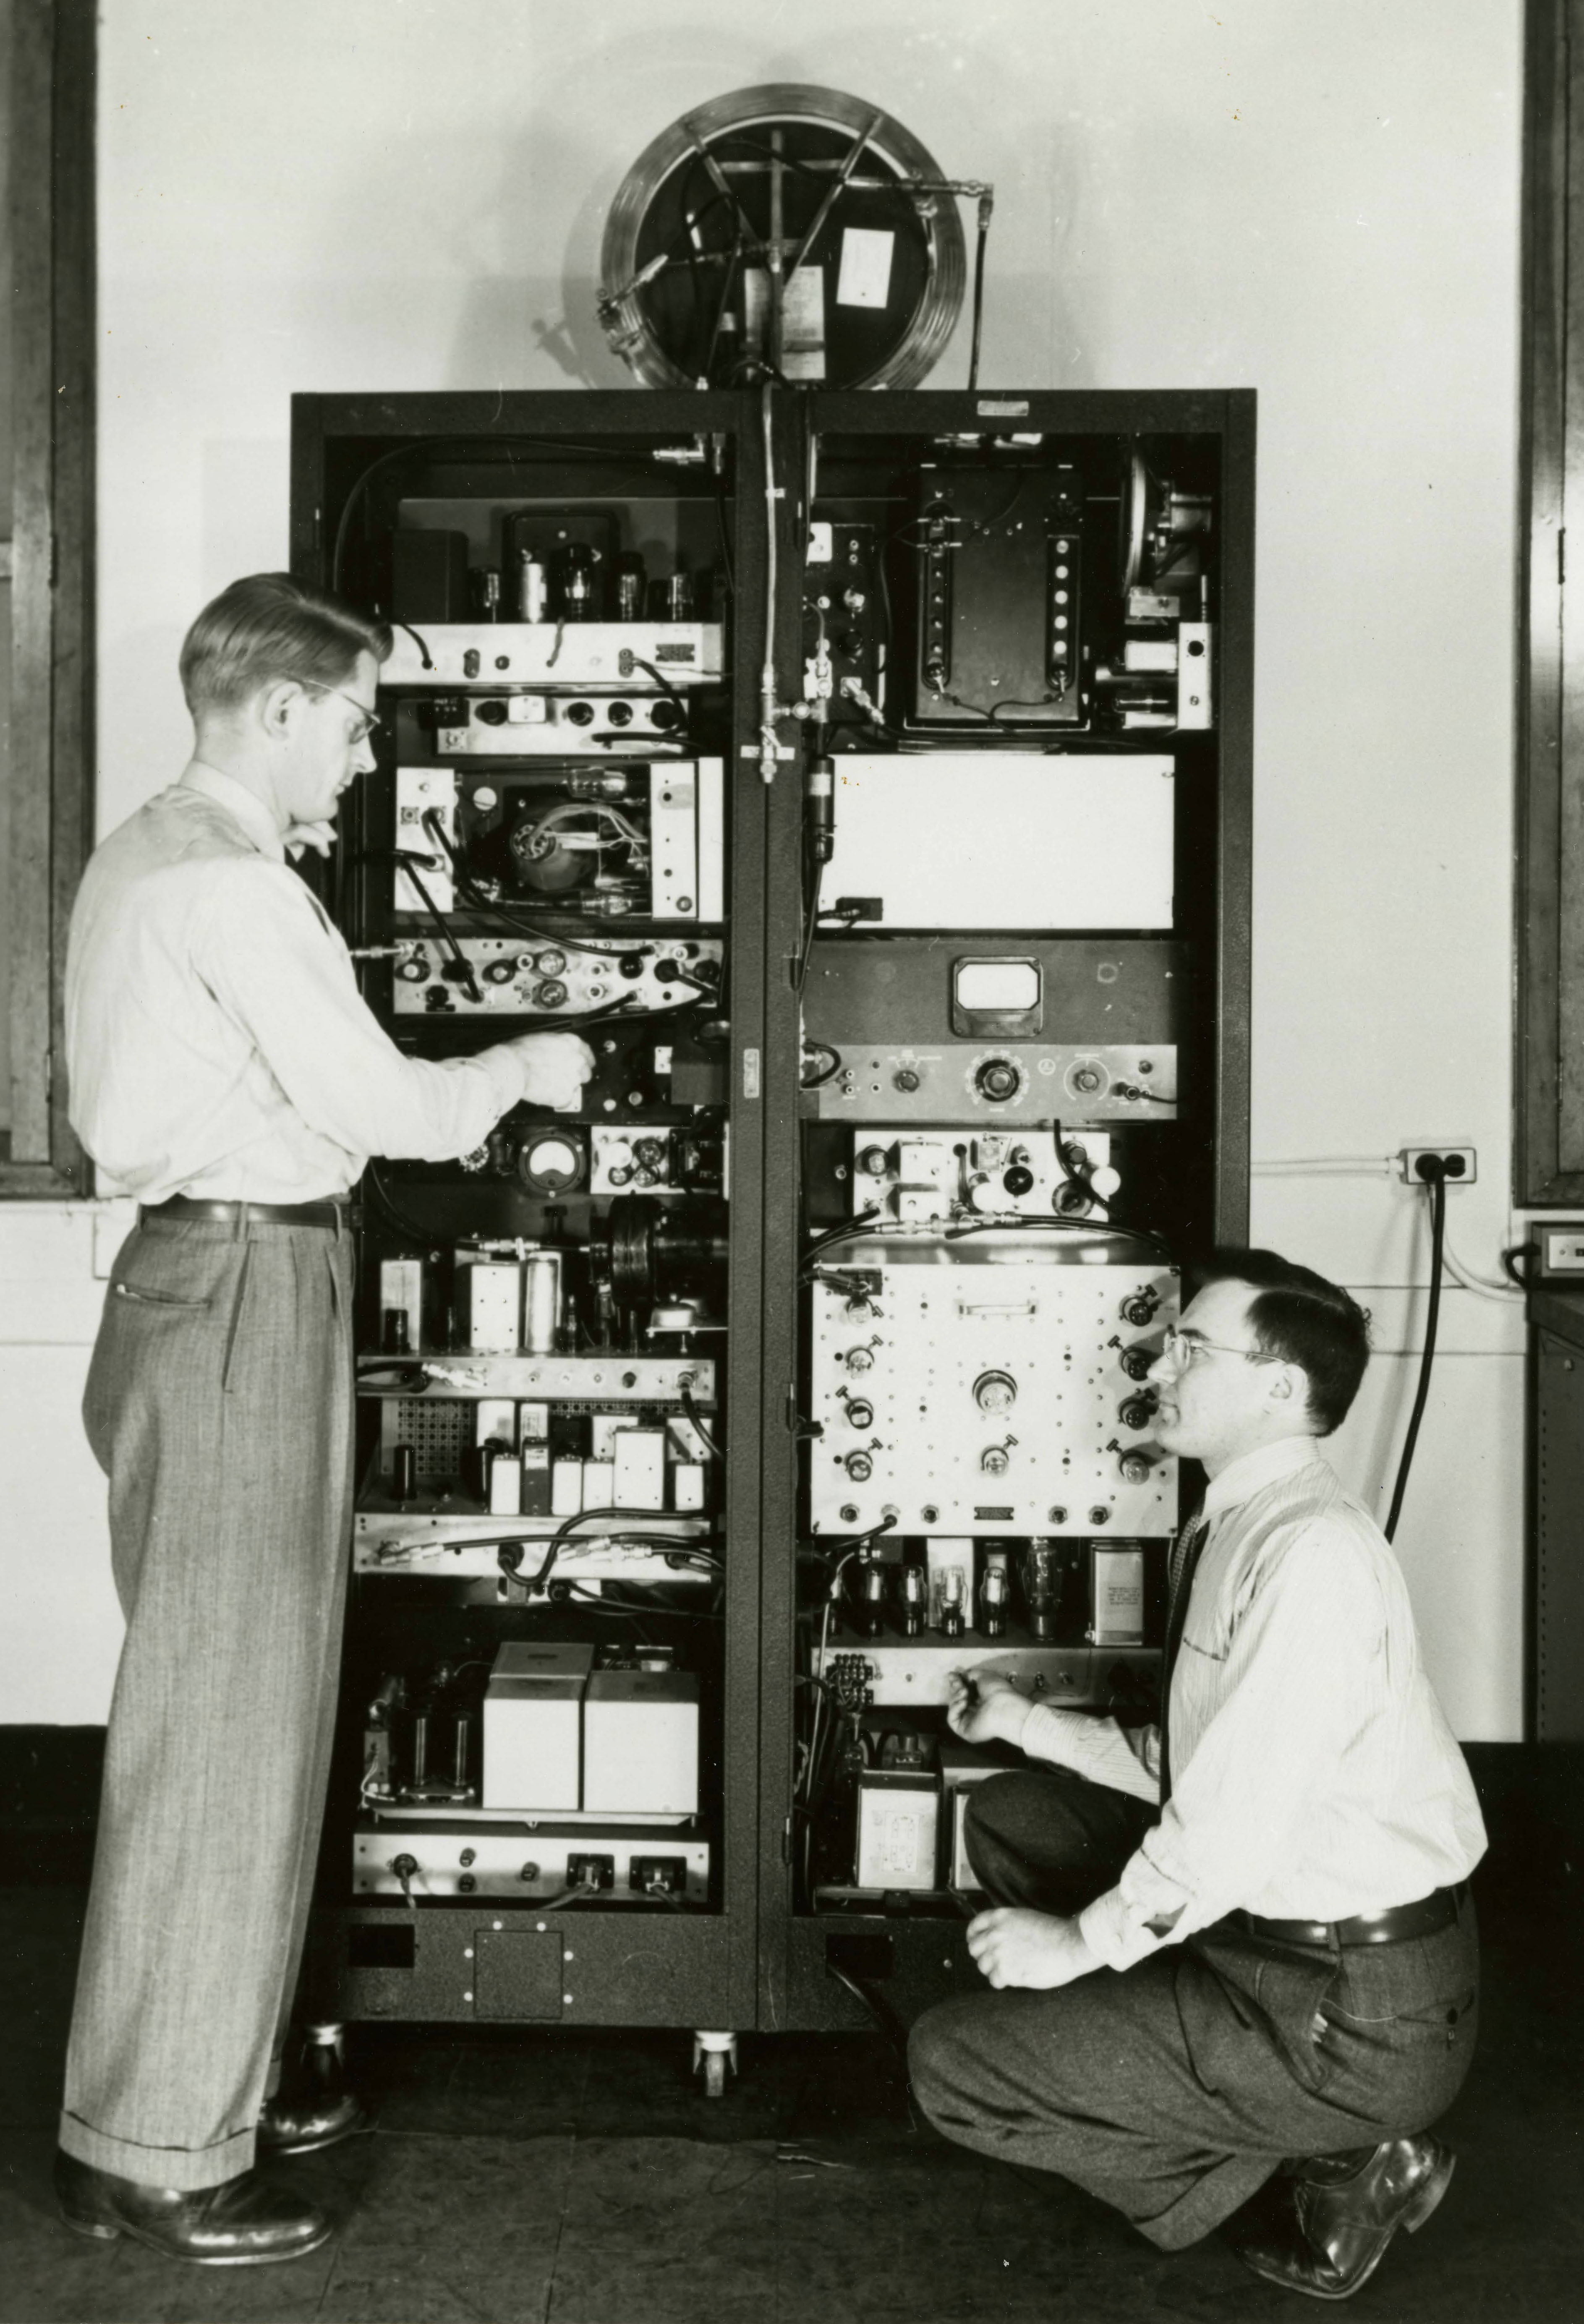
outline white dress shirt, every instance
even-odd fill
[[[265,805],[236,779],[195,761],[181,779],[136,811],[92,855],[73,910],[66,976],[66,1044],[71,1123],[115,1190],[153,1205],[179,1192],[203,1198],[293,1204],[345,1194],[372,1155],[442,1159],[472,1150],[524,1092],[523,1067],[513,1049],[497,1046],[466,1060],[421,1061],[402,1055],[363,1001],[347,946],[311,892],[286,862],[282,838]]]
[[[1311,1437],[1287,1438],[1233,1462],[1210,1482],[1204,1508],[1209,1528],[1199,1560],[1170,1693],[1172,1795],[1116,1883],[1079,1916],[1083,1936],[1098,1959],[1118,1969],[1241,1907],[1263,1917],[1334,1921],[1410,1903],[1466,1877],[1485,1850],[1485,1830],[1468,1768],[1422,1666],[1407,1588],[1393,1553],[1367,1511],[1346,1493]],[[1153,1803],[1159,1799],[1159,1729],[1124,1732],[1114,1721],[1038,1705],[1022,1735],[1024,1751]]]

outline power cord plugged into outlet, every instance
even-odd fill
[[[1471,1185],[1477,1181],[1477,1149],[1470,1146],[1406,1146],[1399,1150],[1398,1160],[1403,1182],[1411,1185],[1431,1185],[1439,1178],[1449,1186]]]

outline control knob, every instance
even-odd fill
[[[986,1059],[975,1069],[974,1084],[980,1096],[992,1102],[1005,1102],[1014,1098],[1022,1087],[1022,1076],[1016,1063],[1005,1057]]]

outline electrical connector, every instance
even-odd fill
[[[1398,1157],[1403,1182],[1412,1185],[1429,1184],[1439,1175],[1448,1186],[1473,1185],[1477,1178],[1477,1150],[1472,1147],[1444,1145],[1440,1146],[1409,1146],[1400,1149]]]

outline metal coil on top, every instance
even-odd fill
[[[820,369],[785,367],[785,375],[838,388],[913,388],[927,376],[952,336],[963,302],[967,270],[961,224],[949,183],[927,149],[884,110],[838,91],[799,84],[769,84],[717,97],[683,116],[650,143],[616,191],[603,238],[599,316],[611,344],[644,383],[660,387],[727,386],[783,364],[747,346],[745,276],[778,245],[787,277],[801,263],[825,270],[825,335]],[[848,228],[894,235],[887,296],[883,305],[837,304],[830,294]]]

